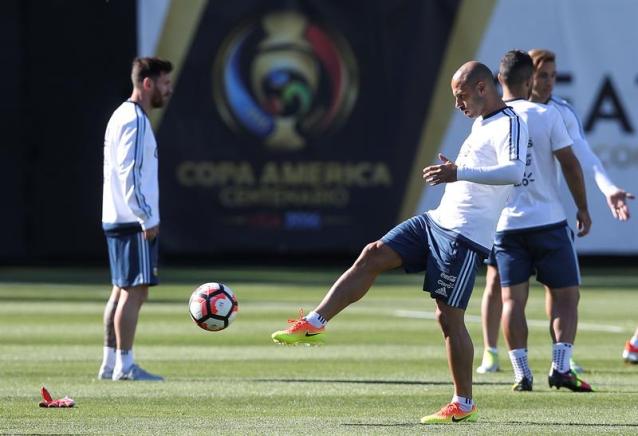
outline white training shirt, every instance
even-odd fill
[[[138,222],[144,230],[158,225],[160,221],[159,208],[158,173],[157,144],[148,118],[141,107],[132,101],[126,101],[115,110],[107,125],[104,142],[104,167],[102,223],[109,225]]]
[[[524,158],[527,152],[528,132],[526,123],[510,107],[506,107],[485,117],[480,117],[475,120],[470,134],[461,147],[455,163],[458,167],[457,182],[447,184],[439,206],[435,209],[428,211],[428,215],[441,227],[454,231],[480,246],[487,251],[491,250],[499,217],[514,184],[521,182],[525,167]]]
[[[586,139],[581,123],[573,107],[564,99],[552,96],[547,104],[556,108],[561,115],[566,126],[568,133],[572,139],[573,143],[573,150],[581,165],[584,171],[593,173],[594,179],[600,191],[605,195],[611,195],[619,189],[611,180],[597,155],[592,150]]]
[[[506,102],[525,120],[528,126],[529,140],[527,152],[525,173],[521,183],[516,184],[498,222],[497,231],[521,229],[537,227],[560,222],[566,220],[566,215],[561,204],[559,192],[560,168],[554,152],[571,145],[572,140],[568,134],[561,115],[554,107],[528,101],[523,98]]]

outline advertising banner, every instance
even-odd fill
[[[197,14],[183,2],[169,3],[156,52],[176,63],[174,98],[157,122],[160,163],[163,251],[172,254],[187,254],[229,252],[310,253],[359,251],[366,242],[375,240],[396,224],[422,125],[456,13],[456,2],[349,2],[320,0],[297,2],[280,1],[202,2]]]
[[[154,14],[140,13],[140,46],[176,62],[176,92],[167,110],[155,120],[160,148],[163,250],[170,253],[267,252],[302,253],[355,252],[405,218],[437,206],[444,188],[424,186],[420,169],[434,161],[437,151],[454,158],[472,123],[454,108],[449,86],[452,73],[465,61],[475,58],[497,71],[500,58],[508,49],[546,48],[556,52],[558,73],[555,95],[570,100],[581,119],[585,135],[616,186],[636,194],[638,112],[631,104],[638,94],[638,61],[632,54],[638,31],[631,21],[638,13],[638,4],[630,0],[609,0],[604,7],[597,0],[534,1],[514,0],[362,2],[318,1],[272,1],[212,2],[193,0],[187,9],[182,2],[139,0],[139,5],[163,11],[163,21],[144,22]],[[614,219],[590,172],[585,171],[590,211],[594,222],[592,233],[575,244],[580,254],[638,254],[637,219],[622,223]],[[564,183],[562,199],[572,228],[575,224],[575,209]]]

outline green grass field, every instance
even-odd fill
[[[451,399],[452,391],[441,334],[433,318],[433,301],[420,290],[422,277],[393,273],[381,277],[365,298],[335,318],[328,327],[328,344],[322,347],[278,347],[271,342],[270,333],[285,326],[287,319],[296,317],[298,308],[312,309],[341,270],[329,269],[275,268],[163,269],[161,286],[153,289],[150,300],[143,308],[134,352],[140,365],[167,378],[163,383],[95,381],[102,351],[102,310],[109,292],[107,269],[4,269],[0,269],[0,433],[115,434],[413,434],[425,433],[516,434],[570,433],[575,434],[637,434],[638,366],[625,366],[620,356],[624,343],[638,324],[638,269],[584,271],[580,318],[581,325],[575,350],[575,359],[589,371],[584,377],[598,390],[591,395],[548,389],[546,375],[552,356],[540,287],[533,288],[528,306],[530,325],[530,361],[536,380],[533,393],[512,393],[511,367],[501,346],[502,373],[475,376],[474,395],[481,413],[478,423],[425,427],[418,423],[420,417],[433,412]],[[186,301],[196,285],[208,281],[221,281],[231,286],[239,297],[239,316],[227,330],[215,333],[201,331],[188,317]],[[483,281],[479,280],[469,307],[467,323],[476,346],[475,366],[479,364],[482,347],[480,325],[477,321]],[[76,409],[39,409],[39,388],[44,384],[55,397],[70,396],[76,400]]]

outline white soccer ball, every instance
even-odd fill
[[[212,282],[203,284],[196,289],[192,294],[189,301],[189,313],[196,324],[204,330],[213,331],[217,331],[225,329],[236,317],[238,310],[238,303],[235,295],[229,287],[221,283]]]

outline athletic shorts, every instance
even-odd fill
[[[497,232],[495,240],[494,250],[502,286],[511,286],[528,281],[531,275],[536,274],[537,281],[551,288],[560,288],[580,285],[580,275],[577,257],[573,243],[574,234],[565,221],[551,225],[520,230]]]
[[[451,307],[466,309],[473,289],[476,273],[479,265],[483,260],[485,254],[473,247],[471,242],[454,232],[440,227],[425,214],[421,214],[405,221],[388,232],[381,240],[399,254],[403,262],[404,269],[409,273],[425,271],[423,290],[430,293],[431,297],[442,301]]]
[[[144,239],[141,227],[138,223],[129,225],[120,225],[116,228],[104,229],[108,248],[112,284],[121,288],[128,288],[141,285],[153,286],[158,284],[158,238],[148,241]]]

